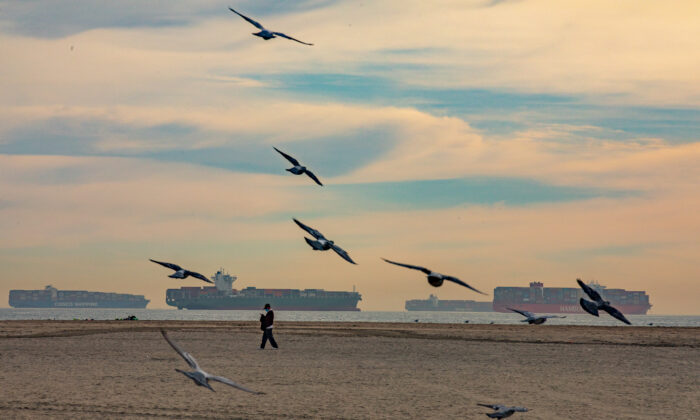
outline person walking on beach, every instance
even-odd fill
[[[261,328],[263,332],[262,342],[260,348],[261,350],[265,348],[266,343],[269,339],[271,346],[272,344],[273,349],[277,349],[278,346],[273,336],[273,332],[274,312],[271,308],[271,304],[267,303],[264,306],[265,314],[261,314],[260,319],[261,324]]]

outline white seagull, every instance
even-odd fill
[[[318,251],[326,251],[330,249],[334,250],[337,254],[347,261],[353,264],[356,264],[350,257],[346,251],[334,244],[334,241],[328,240],[318,231],[306,225],[294,218],[293,220],[297,225],[315,238],[317,240],[312,240],[308,238],[304,238],[311,248]]]
[[[427,275],[427,279],[430,284],[435,287],[439,287],[443,284],[444,280],[452,281],[452,282],[456,283],[483,295],[487,295],[486,294],[474,288],[466,283],[455,277],[446,275],[439,273],[433,271],[429,269],[424,267],[411,265],[392,261],[382,258],[385,261],[392,264],[412,269],[421,271]]]
[[[273,39],[279,36],[287,39],[292,40],[305,45],[312,46],[313,44],[303,42],[299,40],[280,32],[276,32],[270,31],[266,29],[258,22],[244,15],[229,7],[229,10],[238,15],[247,21],[260,30],[260,32],[252,33],[254,35],[262,38],[265,40]]]
[[[255,394],[265,394],[262,392],[258,392],[251,390],[228,379],[223,377],[212,375],[202,370],[192,355],[182,349],[170,339],[166,331],[162,329],[161,330],[162,335],[169,344],[187,363],[187,364],[196,371],[190,372],[177,369],[174,370],[183,374],[194,381],[196,385],[205,387],[213,391],[214,390],[209,383],[210,380],[223,383],[243,391]]]
[[[529,411],[526,407],[511,407],[500,404],[483,404],[477,403],[477,405],[490,408],[496,411],[492,413],[485,413],[490,418],[494,418],[501,419],[506,418],[512,416],[516,412],[525,412]]]
[[[315,175],[314,173],[309,170],[304,166],[300,165],[299,161],[287,154],[281,151],[273,146],[273,148],[290,162],[294,167],[285,170],[297,175],[305,174],[315,181],[318,185],[323,186],[323,185]]]
[[[610,315],[626,324],[631,325],[630,321],[618,310],[612,306],[611,306],[609,301],[604,301],[598,292],[578,279],[577,280],[578,284],[583,290],[594,302],[592,302],[580,297],[580,306],[588,313],[597,317],[599,316],[599,310],[607,311]]]
[[[541,315],[539,316],[531,312],[527,311],[510,308],[506,308],[512,311],[516,312],[526,317],[527,318],[519,322],[527,322],[531,324],[539,325],[545,323],[547,319],[552,318],[566,318],[566,316],[548,315]]]
[[[215,283],[209,279],[205,276],[199,273],[183,269],[179,265],[166,262],[162,262],[151,259],[148,260],[158,264],[176,271],[173,273],[174,274],[167,276],[171,278],[184,279],[191,276],[209,283]]]

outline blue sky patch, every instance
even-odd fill
[[[508,206],[520,206],[543,203],[569,202],[603,197],[621,198],[639,194],[634,191],[626,191],[551,185],[528,179],[495,177],[472,177],[466,178],[356,184],[334,185],[327,187],[349,202],[370,206],[371,210],[426,209],[439,209],[471,204],[480,205],[491,205],[502,204]]]
[[[236,23],[255,29],[228,10],[227,3],[216,1],[189,0],[183,1],[135,0],[122,0],[114,2],[100,2],[92,0],[74,0],[69,2],[27,1],[0,1],[0,25],[15,33],[36,38],[61,38],[92,29],[103,28],[152,28],[189,25],[203,19],[231,16],[232,26]],[[232,4],[236,10],[257,20],[267,17],[321,8],[334,4],[335,0],[282,1],[276,0],[245,0]]]
[[[0,144],[0,154],[82,156],[136,157],[172,162],[181,162],[241,172],[281,174],[292,165],[273,150],[273,146],[295,157],[314,171],[322,178],[342,175],[353,171],[383,157],[395,146],[396,140],[393,128],[376,126],[348,131],[343,133],[271,145],[264,136],[236,133],[207,131],[195,126],[172,123],[149,126],[136,126],[97,119],[51,118],[14,129],[3,137],[4,144]],[[148,142],[141,148],[119,148],[114,146],[109,150],[100,149],[99,144],[110,139],[129,141],[153,142],[153,147],[148,147]],[[195,146],[202,138],[218,145],[199,148]]]
[[[657,137],[675,143],[695,142],[700,140],[700,110],[684,108],[617,106],[593,103],[592,98],[567,95],[525,93],[493,89],[453,88],[436,88],[401,84],[395,79],[376,75],[377,71],[390,73],[391,68],[377,68],[367,65],[374,75],[364,75],[333,73],[311,74],[247,74],[242,76],[263,82],[271,86],[263,89],[290,94],[295,99],[317,100],[322,99],[338,102],[411,107],[436,115],[447,115],[461,118],[489,134],[504,135],[536,125],[561,124],[593,127],[576,131],[575,136],[622,141],[634,141],[646,137]],[[393,66],[410,70],[412,64],[400,64]],[[415,71],[425,71],[419,68]]]

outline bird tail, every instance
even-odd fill
[[[322,250],[323,248],[319,242],[317,241],[312,240],[306,237],[304,237],[305,240],[309,246],[315,250]]]
[[[580,298],[580,306],[588,313],[595,316],[599,316],[598,308],[596,304],[583,298]]]

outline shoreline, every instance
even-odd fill
[[[591,345],[614,345],[700,348],[700,327],[596,326],[564,325],[550,325],[470,324],[377,322],[278,321],[275,325],[276,331],[283,331],[293,334],[301,334],[308,332],[337,336],[367,336],[446,340],[516,343]],[[157,332],[162,328],[175,331],[194,330],[214,330],[251,333],[258,331],[259,323],[255,321],[143,320],[134,321],[112,320],[8,320],[0,322],[0,339],[65,337],[124,332]]]

